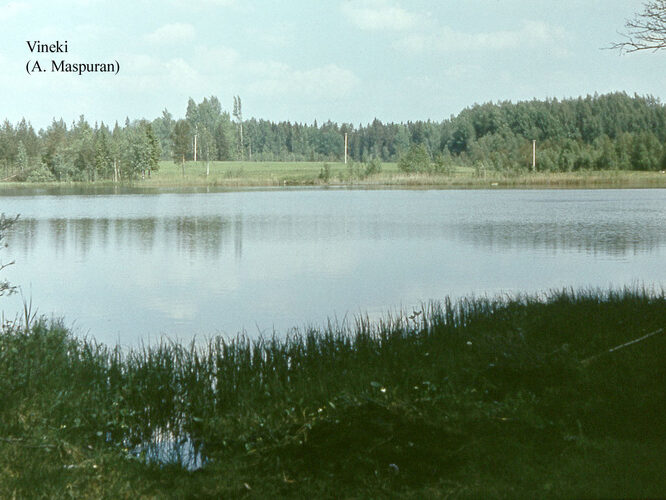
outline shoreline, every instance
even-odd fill
[[[5,327],[0,336],[3,358],[1,384],[6,403],[0,412],[0,497],[60,497],[66,492],[81,498],[153,496],[168,498],[199,497],[280,496],[284,498],[332,498],[331,491],[350,498],[380,496],[384,493],[407,498],[448,496],[495,497],[661,496],[666,484],[659,472],[666,453],[662,415],[665,293],[627,289],[565,290],[500,299],[474,298],[430,303],[408,317],[396,317],[373,323],[362,318],[353,327],[315,329],[284,339],[213,338],[202,347],[169,342],[143,346],[125,353],[112,346],[75,338],[62,324],[38,320],[28,327]]]
[[[345,177],[344,164],[336,164],[337,176],[326,183],[317,176],[322,162],[303,163],[301,170],[293,170],[294,163],[279,166],[275,163],[217,162],[206,177],[206,165],[189,165],[185,178],[179,173],[176,165],[164,161],[162,167],[149,178],[117,182],[109,181],[51,182],[41,183],[19,182],[0,182],[0,196],[11,190],[24,191],[33,189],[66,190],[126,189],[138,193],[155,189],[186,189],[215,188],[220,189],[285,188],[378,189],[436,189],[440,190],[457,189],[633,189],[666,188],[666,172],[610,171],[597,171],[509,174],[494,173],[480,177],[471,172],[461,169],[452,174],[406,174],[389,167],[387,171],[364,178]]]

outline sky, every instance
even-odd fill
[[[234,95],[241,96],[244,118],[312,123],[330,120],[340,123],[365,124],[376,118],[386,123],[425,120],[441,121],[476,103],[574,97],[618,91],[666,99],[666,51],[623,54],[606,48],[620,40],[625,21],[642,10],[643,0],[192,0],[185,1],[103,0],[0,1],[0,119],[16,123],[24,116],[37,129],[47,127],[54,118],[72,122],[83,114],[90,123],[157,118],[165,108],[176,118],[184,117],[188,97],[200,102],[204,97],[217,96],[225,110],[232,111]],[[120,63],[119,74],[101,73],[82,75],[49,71],[52,59],[75,63]],[[42,43],[67,42],[67,54],[31,53],[26,42],[38,40]],[[48,71],[28,74],[25,64],[38,60]]]

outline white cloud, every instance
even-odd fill
[[[219,72],[222,70],[228,70],[238,63],[240,59],[238,52],[233,48],[222,46],[218,46],[214,48],[200,46],[195,48],[195,63],[198,68],[211,68],[212,72]]]
[[[200,79],[199,73],[188,62],[181,58],[176,58],[170,60],[163,64],[167,71],[167,79],[174,81],[181,81],[182,83],[193,82],[198,82]],[[188,89],[189,85],[186,84],[183,86]]]
[[[321,99],[340,98],[348,96],[351,92],[360,82],[357,76],[349,70],[332,64],[306,70],[296,70],[284,64],[271,62],[267,63],[260,63],[256,62],[247,66],[255,75],[249,87],[255,93],[271,96],[277,96],[289,94]]]
[[[458,32],[448,27],[442,27],[435,32],[425,33],[411,33],[394,43],[396,47],[409,52],[417,52],[432,51],[443,52],[447,51],[494,50],[515,49],[521,47],[529,47],[559,42],[565,38],[565,31],[559,27],[554,27],[542,22],[524,22],[520,29],[480,33],[470,33]]]
[[[212,6],[225,7],[235,6],[237,2],[234,0],[190,0],[186,3],[179,0],[171,0],[171,3],[178,5],[186,5],[188,9],[193,7],[197,8],[206,7]]]
[[[423,18],[420,14],[416,14],[386,0],[367,0],[360,2],[348,0],[341,7],[343,14],[355,25],[361,29],[372,31],[384,30],[403,31],[410,30],[422,24]]]
[[[172,24],[167,24],[147,35],[145,37],[149,42],[159,44],[168,44],[179,43],[193,39],[195,36],[195,29],[191,24],[181,23],[174,23]]]
[[[247,27],[245,31],[253,40],[257,40],[266,46],[271,47],[286,47],[294,44],[295,38],[295,34],[297,31],[296,23],[280,23],[269,27],[263,26],[262,27],[252,26]]]
[[[127,54],[122,56],[124,63],[121,75],[117,78],[118,86],[143,92],[155,92],[170,89],[175,89],[193,93],[199,92],[201,88],[205,89],[208,84],[207,78],[185,60],[181,58],[175,58],[163,60],[153,56]]]
[[[12,18],[20,13],[20,12],[28,10],[29,8],[28,4],[24,2],[10,2],[0,7],[0,21],[4,21]]]
[[[445,77],[455,79],[471,78],[478,76],[482,73],[482,67],[478,65],[470,64],[456,64],[446,68],[444,72]]]

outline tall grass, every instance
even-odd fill
[[[306,483],[315,489],[334,478],[353,488],[383,485],[402,489],[449,486],[468,476],[500,478],[492,465],[510,450],[528,461],[538,457],[556,457],[574,450],[588,450],[591,439],[641,443],[666,441],[663,413],[666,403],[665,335],[656,334],[640,342],[608,354],[608,349],[666,327],[666,295],[663,290],[626,289],[553,292],[539,296],[467,299],[426,304],[420,311],[394,315],[376,323],[360,316],[352,326],[330,324],[326,327],[295,330],[284,337],[216,339],[185,345],[169,341],[127,350],[73,337],[60,323],[35,322],[29,330],[6,328],[0,337],[0,441],[13,450],[29,449],[52,454],[64,466],[85,464],[94,452],[120,457],[155,452],[156,437],[184,446],[171,448],[186,455],[188,446],[207,460],[203,470],[222,471],[226,464],[240,459],[247,471],[293,494]],[[0,494],[36,486],[21,481],[26,471],[11,476],[0,465],[0,484],[10,484]],[[626,480],[624,492],[656,495],[666,483],[659,479],[652,489]],[[560,493],[584,493],[561,477]],[[603,495],[604,481],[599,479],[596,492]]]
[[[527,187],[544,188],[574,188],[578,187],[603,188],[626,187],[666,187],[666,174],[659,172],[615,171],[538,172],[508,171],[490,171],[477,172],[474,168],[461,165],[455,166],[449,173],[406,173],[399,170],[396,163],[382,163],[381,171],[361,176],[362,164],[346,165],[340,162],[251,162],[245,161],[223,162],[211,162],[208,174],[205,162],[186,162],[184,177],[180,166],[168,161],[161,161],[159,170],[153,173],[150,178],[134,180],[131,185],[139,189],[181,187],[185,188],[206,187],[232,188],[256,186],[354,186],[377,187],[391,186],[457,188],[523,188]],[[94,183],[0,183],[0,189],[10,190],[17,186],[34,187],[72,186],[107,187],[117,185],[110,181],[102,181]],[[321,175],[327,166],[327,175]]]

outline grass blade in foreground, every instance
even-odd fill
[[[375,324],[361,317],[351,329],[334,326],[293,332],[284,339],[213,339],[203,346],[163,342],[127,352],[75,338],[60,325],[37,322],[27,331],[6,328],[0,339],[0,496],[95,497],[178,496],[329,496],[374,497],[389,493],[414,498],[445,496],[555,497],[660,496],[666,493],[666,481],[660,471],[666,457],[666,426],[662,415],[666,404],[666,336],[659,333],[612,352],[608,351],[665,327],[666,299],[663,290],[559,291],[543,297],[523,296],[510,299],[475,299],[429,304],[414,315],[388,318]],[[155,436],[166,436],[173,452],[173,466],[132,458],[137,449],[148,459]],[[180,465],[188,452],[205,458],[202,468],[195,473]]]

